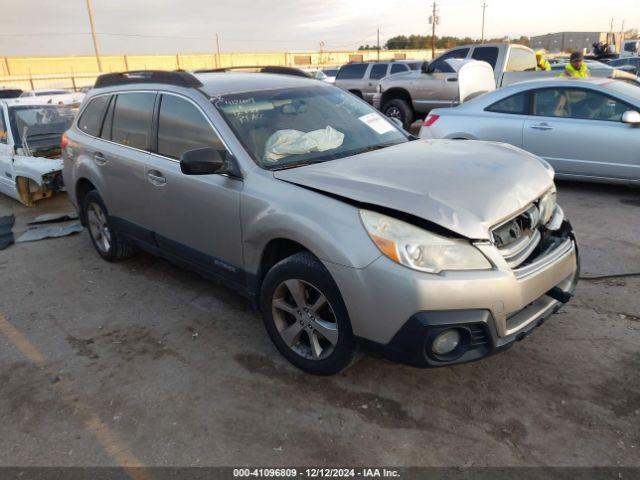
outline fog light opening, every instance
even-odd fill
[[[457,349],[461,342],[461,336],[458,330],[454,329],[450,329],[442,332],[433,340],[432,349],[436,355],[443,356],[450,354]]]
[[[464,328],[446,328],[431,336],[432,340],[427,345],[427,351],[430,356],[439,361],[453,361],[460,357],[468,350],[470,342],[470,336],[468,330]]]

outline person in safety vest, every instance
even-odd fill
[[[568,77],[579,78],[586,78],[590,77],[590,73],[588,68],[586,64],[583,59],[583,56],[581,52],[573,52],[570,57],[570,62],[565,66],[564,76]]]
[[[539,50],[538,49],[535,53],[537,62],[536,69],[538,71],[551,71],[551,66],[549,62],[546,58],[544,58],[543,52]]]

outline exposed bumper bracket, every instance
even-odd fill
[[[552,298],[564,304],[569,302],[573,297],[573,293],[565,291],[560,288],[556,286],[547,292],[545,293]]]

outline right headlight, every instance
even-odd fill
[[[557,204],[557,197],[556,188],[554,187],[541,197],[539,202],[539,206],[541,221],[541,225],[546,225],[551,219],[555,211]]]
[[[395,262],[413,269],[430,273],[438,273],[444,270],[482,270],[491,269],[492,265],[482,253],[467,240],[447,238],[430,232],[389,216],[367,210],[360,210],[360,215],[364,226],[373,241],[382,253]]]

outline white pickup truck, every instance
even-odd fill
[[[558,76],[562,72],[536,71],[537,63],[534,50],[518,44],[498,43],[494,44],[479,44],[460,46],[447,51],[432,61],[424,63],[421,70],[398,74],[381,79],[378,85],[377,92],[373,97],[373,105],[386,115],[401,121],[406,130],[415,119],[422,118],[433,108],[447,107],[457,102],[459,93],[458,72],[450,65],[450,60],[460,59],[484,61],[492,67],[496,86],[498,88],[522,81],[548,76]],[[592,76],[625,76],[633,80],[632,75],[616,70],[612,73],[610,69],[592,72]]]

